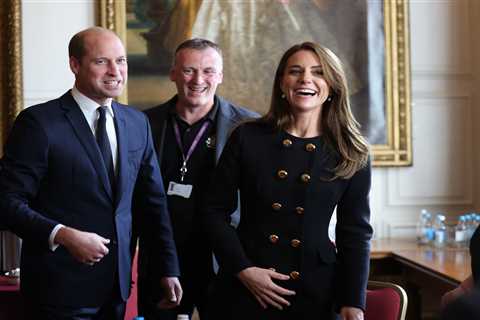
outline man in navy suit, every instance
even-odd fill
[[[127,79],[127,61],[124,46],[113,32],[95,26],[78,33],[71,40],[69,45],[70,67],[75,76],[75,86],[59,98],[24,110],[18,117],[7,142],[0,175],[0,220],[11,230],[23,239],[21,262],[21,290],[33,319],[123,319],[131,281],[132,201],[141,204],[139,212],[156,232],[146,235],[154,248],[158,264],[159,286],[164,292],[164,300],[159,303],[165,307],[176,307],[180,302],[183,293],[178,280],[179,269],[163,185],[147,118],[141,112],[111,100],[121,94]]]

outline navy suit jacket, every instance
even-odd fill
[[[179,276],[179,270],[163,185],[152,141],[149,123],[144,114],[130,107],[112,102],[118,145],[118,155],[116,187],[112,191],[98,145],[82,112],[69,91],[60,98],[26,109],[18,116],[6,145],[0,176],[0,216],[3,223],[11,230],[23,239],[21,263],[21,288],[24,295],[44,303],[77,307],[101,305],[109,296],[115,283],[119,283],[121,295],[124,300],[128,298],[131,280],[132,203],[134,195],[141,198],[143,217],[155,228],[155,233],[149,236],[156,245],[155,255],[160,263],[159,274],[166,276]],[[93,232],[111,240],[108,246],[110,251],[100,262],[91,266],[78,262],[62,245],[53,252],[48,248],[48,238],[54,226],[60,223],[84,231]],[[133,193],[136,188],[142,191]]]

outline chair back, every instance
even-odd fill
[[[133,262],[132,263],[132,285],[130,293],[130,296],[127,301],[126,306],[126,311],[125,315],[124,320],[131,320],[135,318],[138,314],[137,303],[137,272],[138,264],[137,266],[138,258],[138,251],[136,251]]]
[[[401,287],[393,283],[374,281],[369,281],[368,283],[365,315],[364,320],[405,320],[408,300],[405,290]]]

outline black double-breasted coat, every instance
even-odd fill
[[[203,220],[220,266],[220,271],[212,291],[212,318],[237,319],[307,319],[330,319],[335,317],[333,311],[335,307],[348,306],[364,308],[369,266],[369,241],[373,232],[369,222],[369,194],[371,179],[370,165],[361,169],[350,179],[332,179],[332,169],[338,164],[338,155],[325,144],[323,137],[309,138],[299,138],[275,129],[265,122],[257,121],[241,125],[232,134],[220,158],[203,211]],[[253,296],[235,277],[238,272],[252,266],[272,269],[291,276],[289,281],[277,281],[281,286],[297,291],[295,297],[288,297],[292,305],[283,311],[277,311],[270,308],[263,310]],[[237,189],[240,190],[241,219],[237,230],[229,226],[229,216],[237,206]],[[328,236],[328,225],[336,207],[337,213],[336,238],[333,243]]]

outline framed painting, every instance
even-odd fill
[[[0,158],[3,154],[3,150],[7,135],[17,115],[23,108],[23,95],[22,74],[21,51],[21,0],[0,1],[0,31],[2,35],[0,38],[0,61],[2,61],[0,68]],[[19,238],[9,231],[2,231],[4,228],[0,222],[0,272],[9,271],[18,267],[20,262],[20,252],[21,242]]]
[[[245,106],[262,114],[268,110],[275,69],[282,54],[292,45],[305,41],[313,41],[328,47],[338,55],[344,64],[349,84],[352,110],[361,127],[363,133],[372,145],[373,166],[404,166],[412,164],[411,129],[408,0],[274,0],[252,1],[203,0],[98,0],[99,24],[117,32],[126,44],[129,63],[129,80],[127,93],[120,99],[142,109],[146,109],[164,102],[175,94],[175,87],[168,76],[175,49],[183,40],[195,37],[206,38],[215,42],[222,48],[224,61],[224,80],[217,92],[237,104]]]
[[[0,61],[4,62],[0,65],[0,157],[3,153],[3,148],[8,132],[16,117],[23,107],[23,94],[22,75],[21,52],[21,0],[13,0],[11,1],[2,1],[0,4],[0,28],[2,36],[0,39]]]

